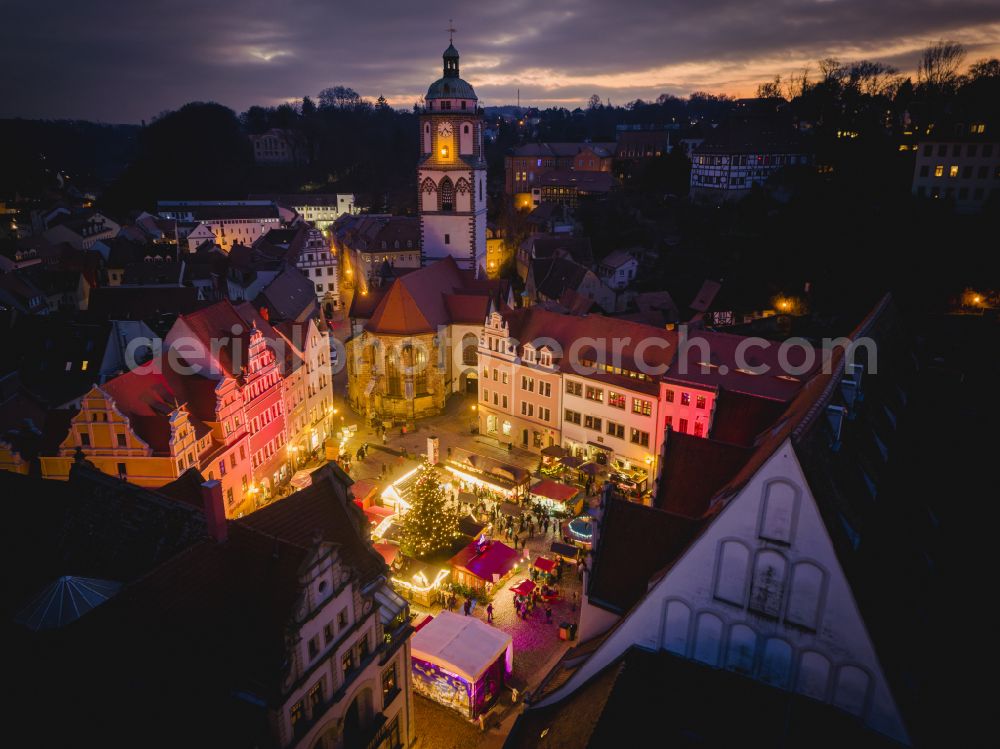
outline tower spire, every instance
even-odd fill
[[[454,26],[453,19],[449,19],[449,26],[447,30],[449,33],[449,44],[453,44],[453,34],[458,30]]]

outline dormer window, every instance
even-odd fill
[[[536,351],[534,347],[529,343],[524,345],[523,350],[523,359],[525,363],[535,363],[536,359]]]
[[[542,349],[540,352],[539,359],[541,365],[547,367],[552,367],[552,354],[550,350],[546,349]]]

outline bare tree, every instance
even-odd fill
[[[824,58],[818,62],[821,74],[824,82],[840,85],[847,79],[847,71],[845,66],[838,60],[834,58]]]
[[[588,104],[588,109],[593,110],[599,109],[601,106],[601,97],[597,94],[593,94],[590,98]]]
[[[847,65],[849,85],[861,93],[871,96],[886,95],[891,94],[893,86],[893,80],[898,72],[897,68],[878,62],[865,60],[861,60]]]
[[[804,96],[809,90],[811,86],[809,79],[809,70],[808,66],[802,70],[801,75],[791,74],[785,82],[786,98],[790,100],[794,99],[799,96]]]
[[[918,64],[918,81],[922,84],[940,90],[947,90],[954,89],[958,83],[960,78],[959,71],[966,55],[966,50],[962,44],[954,42],[941,41],[925,49]]]
[[[984,58],[977,61],[970,66],[968,73],[968,77],[973,81],[993,79],[1000,79],[1000,59],[995,58],[989,59]]]
[[[773,81],[763,83],[758,85],[757,90],[757,98],[782,98],[782,83],[780,75],[776,75]]]

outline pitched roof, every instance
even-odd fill
[[[198,288],[185,286],[161,287],[97,287],[90,292],[87,314],[97,319],[116,320],[144,320],[169,313],[184,314],[209,305],[210,302],[198,300]]]
[[[341,559],[358,572],[362,586],[368,585],[387,572],[384,560],[373,548],[369,540],[369,523],[363,512],[354,502],[347,489],[353,482],[334,463],[312,472],[312,484],[282,500],[274,503],[243,518],[240,522],[259,532],[301,546],[308,546],[312,541],[314,532],[321,531],[324,540],[339,545]]]
[[[475,279],[470,272],[461,271],[451,256],[395,279],[379,300],[365,327],[369,332],[398,335],[434,332],[439,326],[455,322],[482,322],[489,299],[499,291],[500,282]],[[483,307],[482,319],[473,317],[481,303]],[[460,315],[458,319],[452,317],[453,313]]]
[[[219,352],[219,364],[228,376],[237,377],[242,374],[234,366],[234,361],[245,362],[249,361],[248,353],[252,327],[256,327],[261,333],[265,341],[275,341],[279,338],[270,324],[247,302],[236,305],[226,299],[210,306],[179,316],[195,336],[209,351],[213,351],[213,341],[229,341],[226,345],[216,346]]]
[[[217,382],[198,374],[181,375],[165,362],[159,367],[144,365],[109,380],[99,387],[114,403],[117,409],[128,418],[133,431],[157,454],[169,454],[171,433],[170,414],[178,407],[186,407],[190,414],[189,420],[199,440],[211,431],[205,421],[215,421],[215,389]]]
[[[678,515],[694,519],[702,517],[709,510],[709,503],[717,491],[749,459],[750,449],[670,430],[666,439],[665,456],[661,469],[661,477],[653,503],[656,508]]]
[[[704,142],[695,148],[694,154],[766,154],[770,153],[793,154],[806,153],[809,147],[797,130],[793,128],[790,117],[782,115],[750,113],[733,113],[728,116],[715,128],[706,135]]]
[[[588,599],[591,603],[619,613],[625,613],[645,594],[651,578],[677,556],[697,534],[704,521],[687,518],[623,500],[611,499],[606,504],[588,585]]]
[[[16,570],[16,574],[7,574],[5,595],[0,600],[0,620],[11,616],[54,580],[66,574],[122,582],[133,581],[205,535],[205,520],[201,509],[179,504],[151,490],[137,487],[92,469],[74,465],[67,481],[49,480],[0,471],[0,496],[25,499],[6,503],[4,522],[0,527],[0,562],[5,570]]]
[[[641,745],[654,735],[662,746],[721,748],[739,745],[883,748],[898,746],[886,738],[865,728],[854,716],[794,692],[767,685],[732,672],[678,657],[664,651],[652,651],[633,646],[572,694],[551,706],[524,710],[505,741],[504,749],[569,749]]]
[[[271,283],[260,292],[254,303],[258,308],[267,307],[269,320],[273,321],[292,320],[301,322],[318,312],[315,289],[313,283],[304,273],[294,266],[289,266],[276,276]]]
[[[779,400],[766,398],[755,395],[732,391],[725,387],[720,387],[716,397],[709,438],[720,442],[748,446],[753,444],[760,432],[778,420],[786,407],[786,402]]]
[[[555,257],[543,259],[532,259],[530,271],[537,291],[549,300],[558,300],[566,290],[578,290],[590,271],[581,265],[568,258],[562,257]]]
[[[122,586],[120,582],[81,577],[63,576],[57,579],[19,612],[15,620],[32,630],[37,631],[60,628],[78,619],[89,611],[105,602],[118,593]]]

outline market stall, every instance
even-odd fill
[[[592,546],[594,527],[594,518],[584,515],[575,518],[565,525],[563,534],[565,543],[589,550]]]
[[[452,558],[449,563],[452,573],[453,582],[479,590],[490,590],[511,576],[518,565],[520,554],[502,542],[481,537],[467,546]]]
[[[424,606],[430,606],[443,597],[443,588],[449,577],[449,570],[439,566],[408,557],[398,556],[391,579],[392,584],[396,591],[408,600]]]
[[[458,480],[461,491],[468,491],[479,496],[485,496],[495,501],[510,500],[517,500],[524,495],[530,482],[530,472],[522,468],[504,463],[489,457],[454,447],[451,454],[444,462],[444,468]]]
[[[418,478],[418,468],[414,468],[403,476],[392,483],[382,492],[381,497],[383,505],[391,508],[401,514],[410,508],[409,496],[416,486]]]
[[[543,479],[529,489],[529,497],[550,511],[573,515],[577,514],[582,510],[583,500],[579,489],[550,479]]]
[[[414,690],[472,720],[488,711],[497,700],[506,678],[511,674],[513,666],[513,648],[511,636],[473,617],[443,611],[422,626],[410,639]]]
[[[561,445],[555,444],[541,449],[541,461],[540,470],[543,475],[550,476],[557,476],[561,474],[563,469],[560,459],[567,455],[567,451]]]

